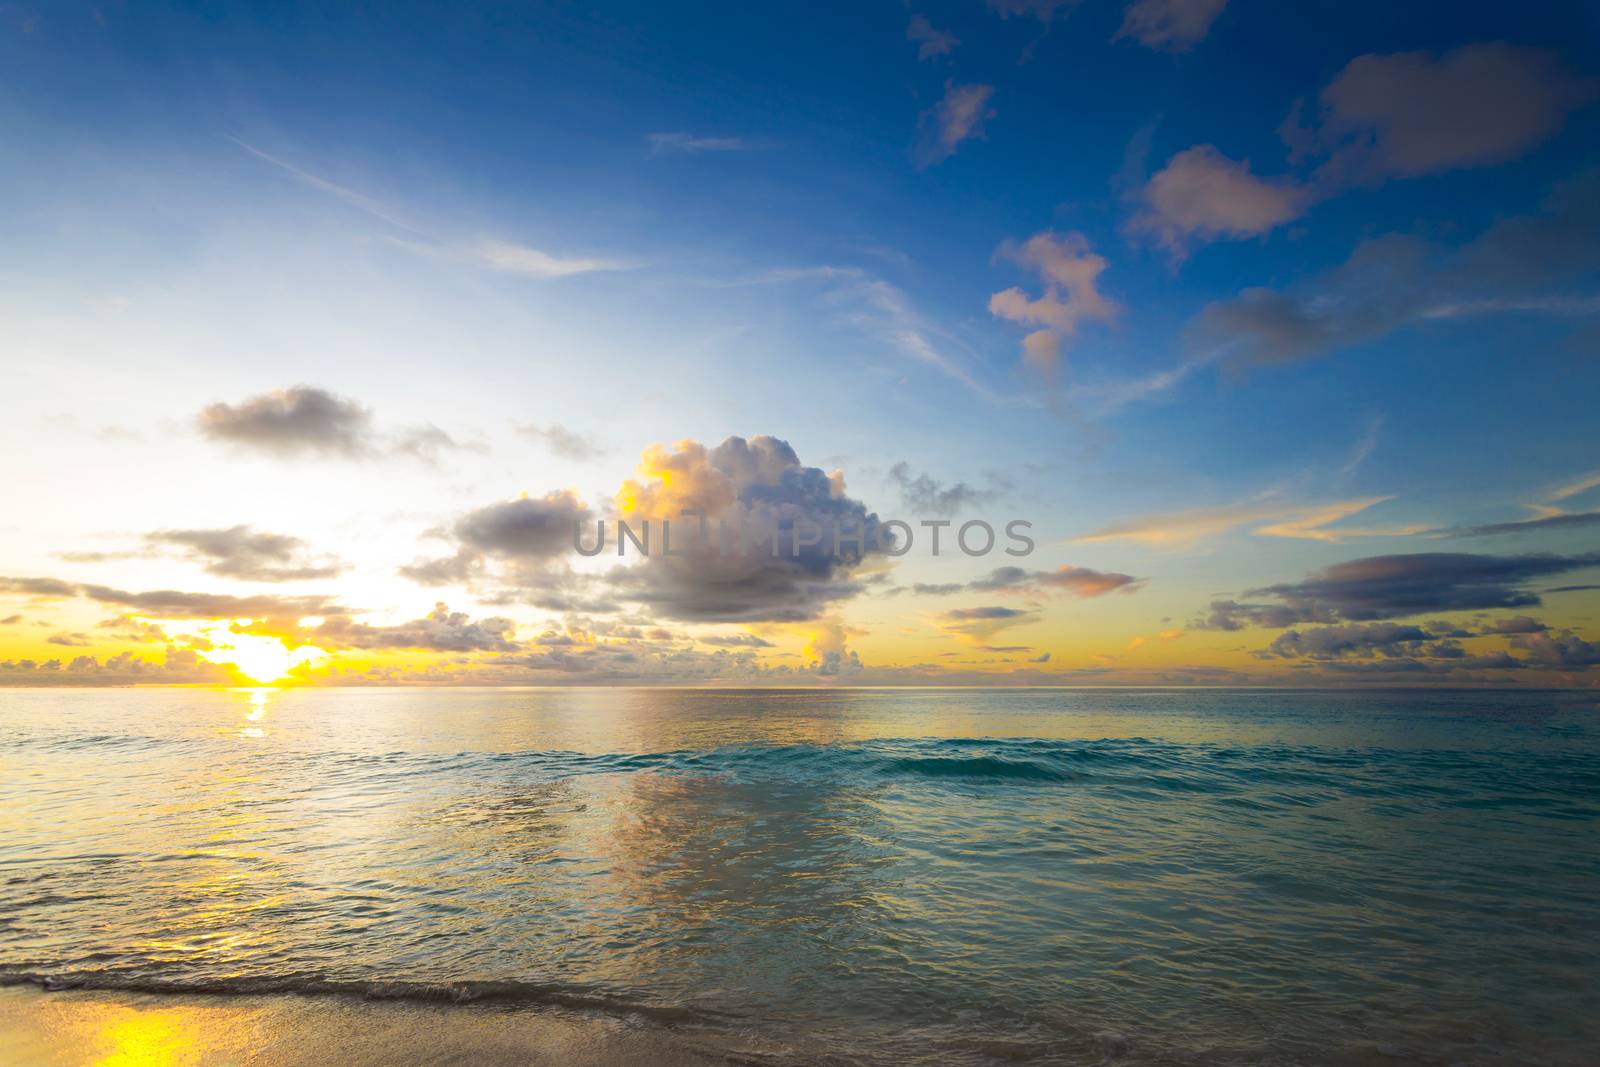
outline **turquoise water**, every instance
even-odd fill
[[[770,1062],[1363,1063],[1592,1063],[1600,1032],[1600,697],[1592,693],[1178,691],[0,690],[0,976],[9,981],[226,992],[274,990],[574,1007],[758,1045]]]

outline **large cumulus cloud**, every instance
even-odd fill
[[[688,439],[669,449],[656,445],[646,451],[636,479],[626,481],[617,497],[619,518],[634,529],[649,519],[659,538],[661,521],[672,522],[676,538],[698,528],[698,520],[685,521],[684,512],[703,513],[707,538],[698,547],[679,542],[689,553],[669,556],[657,550],[634,566],[612,571],[609,580],[618,597],[640,603],[662,617],[701,622],[799,621],[815,618],[832,603],[854,596],[863,587],[851,575],[867,557],[878,552],[879,517],[846,494],[842,476],[803,465],[789,444],[772,436],[730,437],[712,449]],[[798,531],[802,541],[822,530],[821,543],[793,548]],[[755,537],[776,530],[780,550]],[[728,551],[719,551],[718,530],[729,530]],[[741,529],[750,535],[747,551],[739,551]],[[857,530],[864,534],[861,547],[852,542]],[[834,552],[834,530],[839,530],[839,552]]]

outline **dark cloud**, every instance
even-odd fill
[[[1530,607],[1541,604],[1539,595],[1525,586],[1534,579],[1600,566],[1600,552],[1567,557],[1546,554],[1509,556],[1478,555],[1462,553],[1422,553],[1369,557],[1336,564],[1300,582],[1274,585],[1249,591],[1249,597],[1273,597],[1278,603],[1242,603],[1230,600],[1213,600],[1207,615],[1190,623],[1196,629],[1237,630],[1249,625],[1277,628],[1306,623],[1362,622],[1406,617],[1421,613]]]
[[[1458,536],[1487,536],[1551,530],[1580,529],[1600,525],[1600,510],[1578,513],[1554,515],[1534,519],[1499,523],[1470,527],[1458,532]]]
[[[1557,635],[1546,633],[1534,633],[1516,636],[1512,640],[1512,645],[1527,652],[1525,659],[1529,665],[1560,670],[1586,670],[1590,667],[1600,666],[1600,643],[1586,641],[1569,631]]]
[[[953,515],[965,509],[989,503],[1001,495],[1008,487],[1003,480],[992,478],[989,488],[979,489],[960,481],[947,485],[939,483],[925,473],[913,476],[908,463],[902,460],[889,469],[888,478],[898,487],[902,502],[908,510],[918,515]]]
[[[1546,624],[1526,615],[1495,620],[1484,625],[1481,629],[1482,635],[1522,635],[1547,632],[1548,628]]]
[[[160,618],[211,619],[290,619],[307,616],[347,615],[346,609],[325,595],[277,596],[264,594],[244,596],[164,590],[132,592],[101,585],[72,583],[50,578],[0,578],[0,591],[61,598],[83,597],[98,603],[131,609],[141,615]]]
[[[697,638],[700,643],[717,647],[737,647],[768,648],[773,647],[772,643],[756,635],[747,633],[730,635],[710,635]]]
[[[1478,610],[1535,606],[1541,602],[1537,594],[1524,588],[1526,583],[1537,578],[1600,566],[1600,552],[1570,557],[1547,555],[1495,556],[1459,553],[1422,553],[1370,557],[1337,564],[1299,583],[1274,585],[1251,591],[1251,596],[1273,596],[1312,621],[1330,614],[1346,621],[1367,621],[1401,617],[1432,611]]]
[[[1037,611],[1000,606],[980,606],[971,608],[956,609],[943,613],[935,619],[936,626],[947,633],[974,640],[990,637],[1003,630],[1037,621],[1039,615]]]
[[[295,537],[258,531],[245,524],[231,527],[214,529],[160,530],[146,535],[146,542],[155,547],[173,547],[214,575],[250,581],[273,582],[333,577],[344,569],[336,559],[311,556],[305,542]]]
[[[1425,52],[1362,55],[1352,60],[1320,94],[1321,110],[1315,130],[1300,130],[1293,115],[1284,132],[1295,151],[1330,156],[1316,176],[1319,185],[1336,188],[1504,162],[1521,156],[1559,130],[1567,113],[1594,100],[1595,83],[1574,76],[1553,52],[1499,42],[1466,45],[1437,57]]]
[[[1015,566],[1003,566],[967,583],[914,583],[909,590],[915,595],[943,596],[963,592],[1014,592],[1035,595],[1061,594],[1082,598],[1094,598],[1112,591],[1134,592],[1144,581],[1127,574],[1099,571],[1089,568],[1064,565],[1053,571],[1027,569]]]
[[[401,569],[401,574],[427,586],[469,582],[483,576],[490,566],[504,569],[511,584],[547,586],[541,574],[549,564],[574,554],[574,529],[589,525],[594,514],[573,492],[562,490],[538,498],[528,497],[484,506],[464,514],[448,527],[434,532],[436,536],[455,543],[455,553],[444,557],[420,560]]]
[[[1190,621],[1188,625],[1191,629],[1229,631],[1236,631],[1252,626],[1279,628],[1307,622],[1334,622],[1336,617],[1328,610],[1277,604],[1242,603],[1231,599],[1212,600],[1206,613]]]
[[[298,385],[249,398],[236,406],[217,401],[203,409],[196,422],[201,433],[211,439],[281,457],[316,455],[360,458],[373,453],[371,412],[357,403],[316,387]]]
[[[79,587],[75,584],[52,578],[28,578],[0,577],[0,592],[43,597],[55,597],[64,598],[77,596]]]
[[[914,583],[910,588],[914,595],[942,596],[955,594],[966,590],[969,586],[964,583]]]
[[[1309,358],[1340,347],[1369,342],[1410,323],[1447,321],[1484,314],[1517,312],[1572,316],[1595,313],[1595,301],[1563,292],[1561,286],[1600,267],[1600,172],[1589,173],[1559,185],[1537,213],[1503,220],[1452,253],[1413,236],[1392,234],[1362,241],[1342,266],[1291,289],[1248,288],[1233,298],[1208,305],[1186,328],[1185,344],[1198,354],[1212,353],[1236,366],[1270,364]]]
[[[1098,571],[1090,568],[1063,565],[1053,571],[1027,571],[1022,568],[1011,566],[997,568],[988,575],[969,583],[968,588],[974,591],[1020,591],[1040,593],[1056,592],[1080,598],[1094,598],[1113,591],[1132,592],[1142,584],[1142,580],[1126,574]]]
[[[250,397],[236,405],[218,401],[206,407],[197,416],[196,427],[207,439],[281,459],[316,457],[358,460],[386,457],[398,457],[433,464],[446,452],[461,449],[483,450],[481,445],[466,445],[432,424],[401,428],[384,435],[375,428],[371,411],[355,401],[317,387],[302,384]]]
[[[84,647],[94,643],[89,635],[79,632],[59,633],[52,635],[46,639],[46,643],[71,647]]]
[[[1307,358],[1338,347],[1370,341],[1419,315],[1427,297],[1422,284],[1433,252],[1423,241],[1407,236],[1391,235],[1362,242],[1343,265],[1292,292],[1250,287],[1236,297],[1207,306],[1186,329],[1186,343],[1195,350],[1222,350],[1226,362],[1237,366],[1278,363]]]
[[[1290,630],[1277,636],[1265,651],[1264,655],[1281,658],[1300,658],[1327,659],[1381,656],[1388,657],[1415,656],[1427,642],[1437,641],[1437,635],[1418,625],[1390,623],[1357,623],[1302,630]]]

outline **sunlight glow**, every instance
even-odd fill
[[[213,622],[161,623],[169,636],[207,661],[232,667],[242,676],[250,681],[263,684],[281,681],[297,669],[318,665],[329,658],[329,653],[310,644],[289,648],[281,638],[239,631],[238,626],[246,624],[250,620],[221,620]]]

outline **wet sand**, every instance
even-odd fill
[[[0,1063],[8,1067],[62,1067],[95,1064],[107,1067],[196,1067],[306,1065],[357,1067],[412,1063],[478,1065],[638,1065],[697,1067],[730,1062],[697,1037],[646,1024],[555,1010],[371,1001],[340,997],[160,995],[86,991],[46,991],[30,986],[0,988]]]

